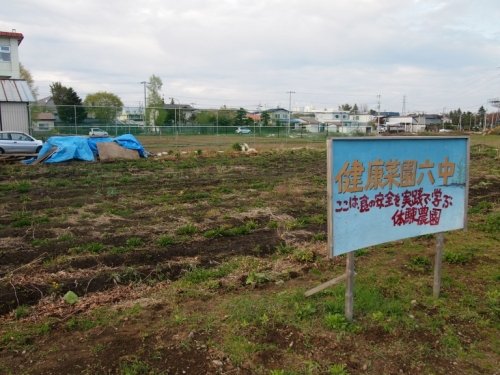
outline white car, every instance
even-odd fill
[[[247,134],[251,133],[251,129],[246,127],[239,127],[236,129],[236,133],[239,134]]]
[[[43,141],[38,140],[27,134],[22,132],[10,131],[0,131],[0,154],[9,153],[38,153],[43,145]]]
[[[89,136],[94,137],[107,137],[109,136],[108,132],[105,131],[99,128],[91,128],[89,132]]]

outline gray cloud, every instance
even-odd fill
[[[18,0],[3,6],[0,22],[0,30],[16,29],[26,35],[20,49],[21,60],[32,73],[42,94],[48,94],[50,83],[56,81],[71,86],[82,96],[100,90],[113,91],[129,105],[136,105],[142,100],[142,89],[139,83],[153,74],[160,76],[164,83],[164,95],[202,106],[232,105],[236,106],[289,105],[286,91],[294,89],[293,106],[314,105],[318,107],[334,107],[347,102],[376,106],[376,94],[382,94],[382,109],[401,110],[403,94],[407,96],[407,109],[439,113],[445,107],[475,110],[489,98],[500,96],[500,32],[497,23],[500,13],[496,0],[482,0],[480,4],[461,0],[311,0],[255,0],[251,2],[240,0],[128,1],[96,1]]]

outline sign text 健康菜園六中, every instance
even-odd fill
[[[401,138],[342,138],[328,139],[329,242],[332,255],[338,255],[365,247],[394,240],[457,229],[464,228],[467,189],[468,147],[468,137],[403,137]]]

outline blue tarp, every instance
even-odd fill
[[[137,139],[132,134],[126,134],[113,138],[108,137],[104,138],[100,138],[77,136],[57,136],[51,137],[45,142],[36,159],[27,160],[25,163],[30,164],[39,158],[41,158],[55,146],[58,150],[42,163],[55,163],[73,160],[94,161],[98,156],[97,142],[116,142],[121,146],[128,149],[137,150],[141,157],[147,157],[145,149]]]

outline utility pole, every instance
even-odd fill
[[[141,84],[143,84],[144,90],[144,100],[143,117],[143,121],[145,127],[146,125],[146,87],[147,83],[146,81],[142,81]]]
[[[287,92],[289,95],[289,105],[288,122],[288,132],[287,130],[288,135],[289,135],[291,123],[291,98],[292,94],[295,94],[295,91],[289,91]]]
[[[446,128],[445,127],[444,124],[444,120],[446,107],[443,107],[442,116],[442,129]]]
[[[380,102],[381,96],[379,93],[377,96],[378,107],[377,124],[377,131],[380,135]]]

